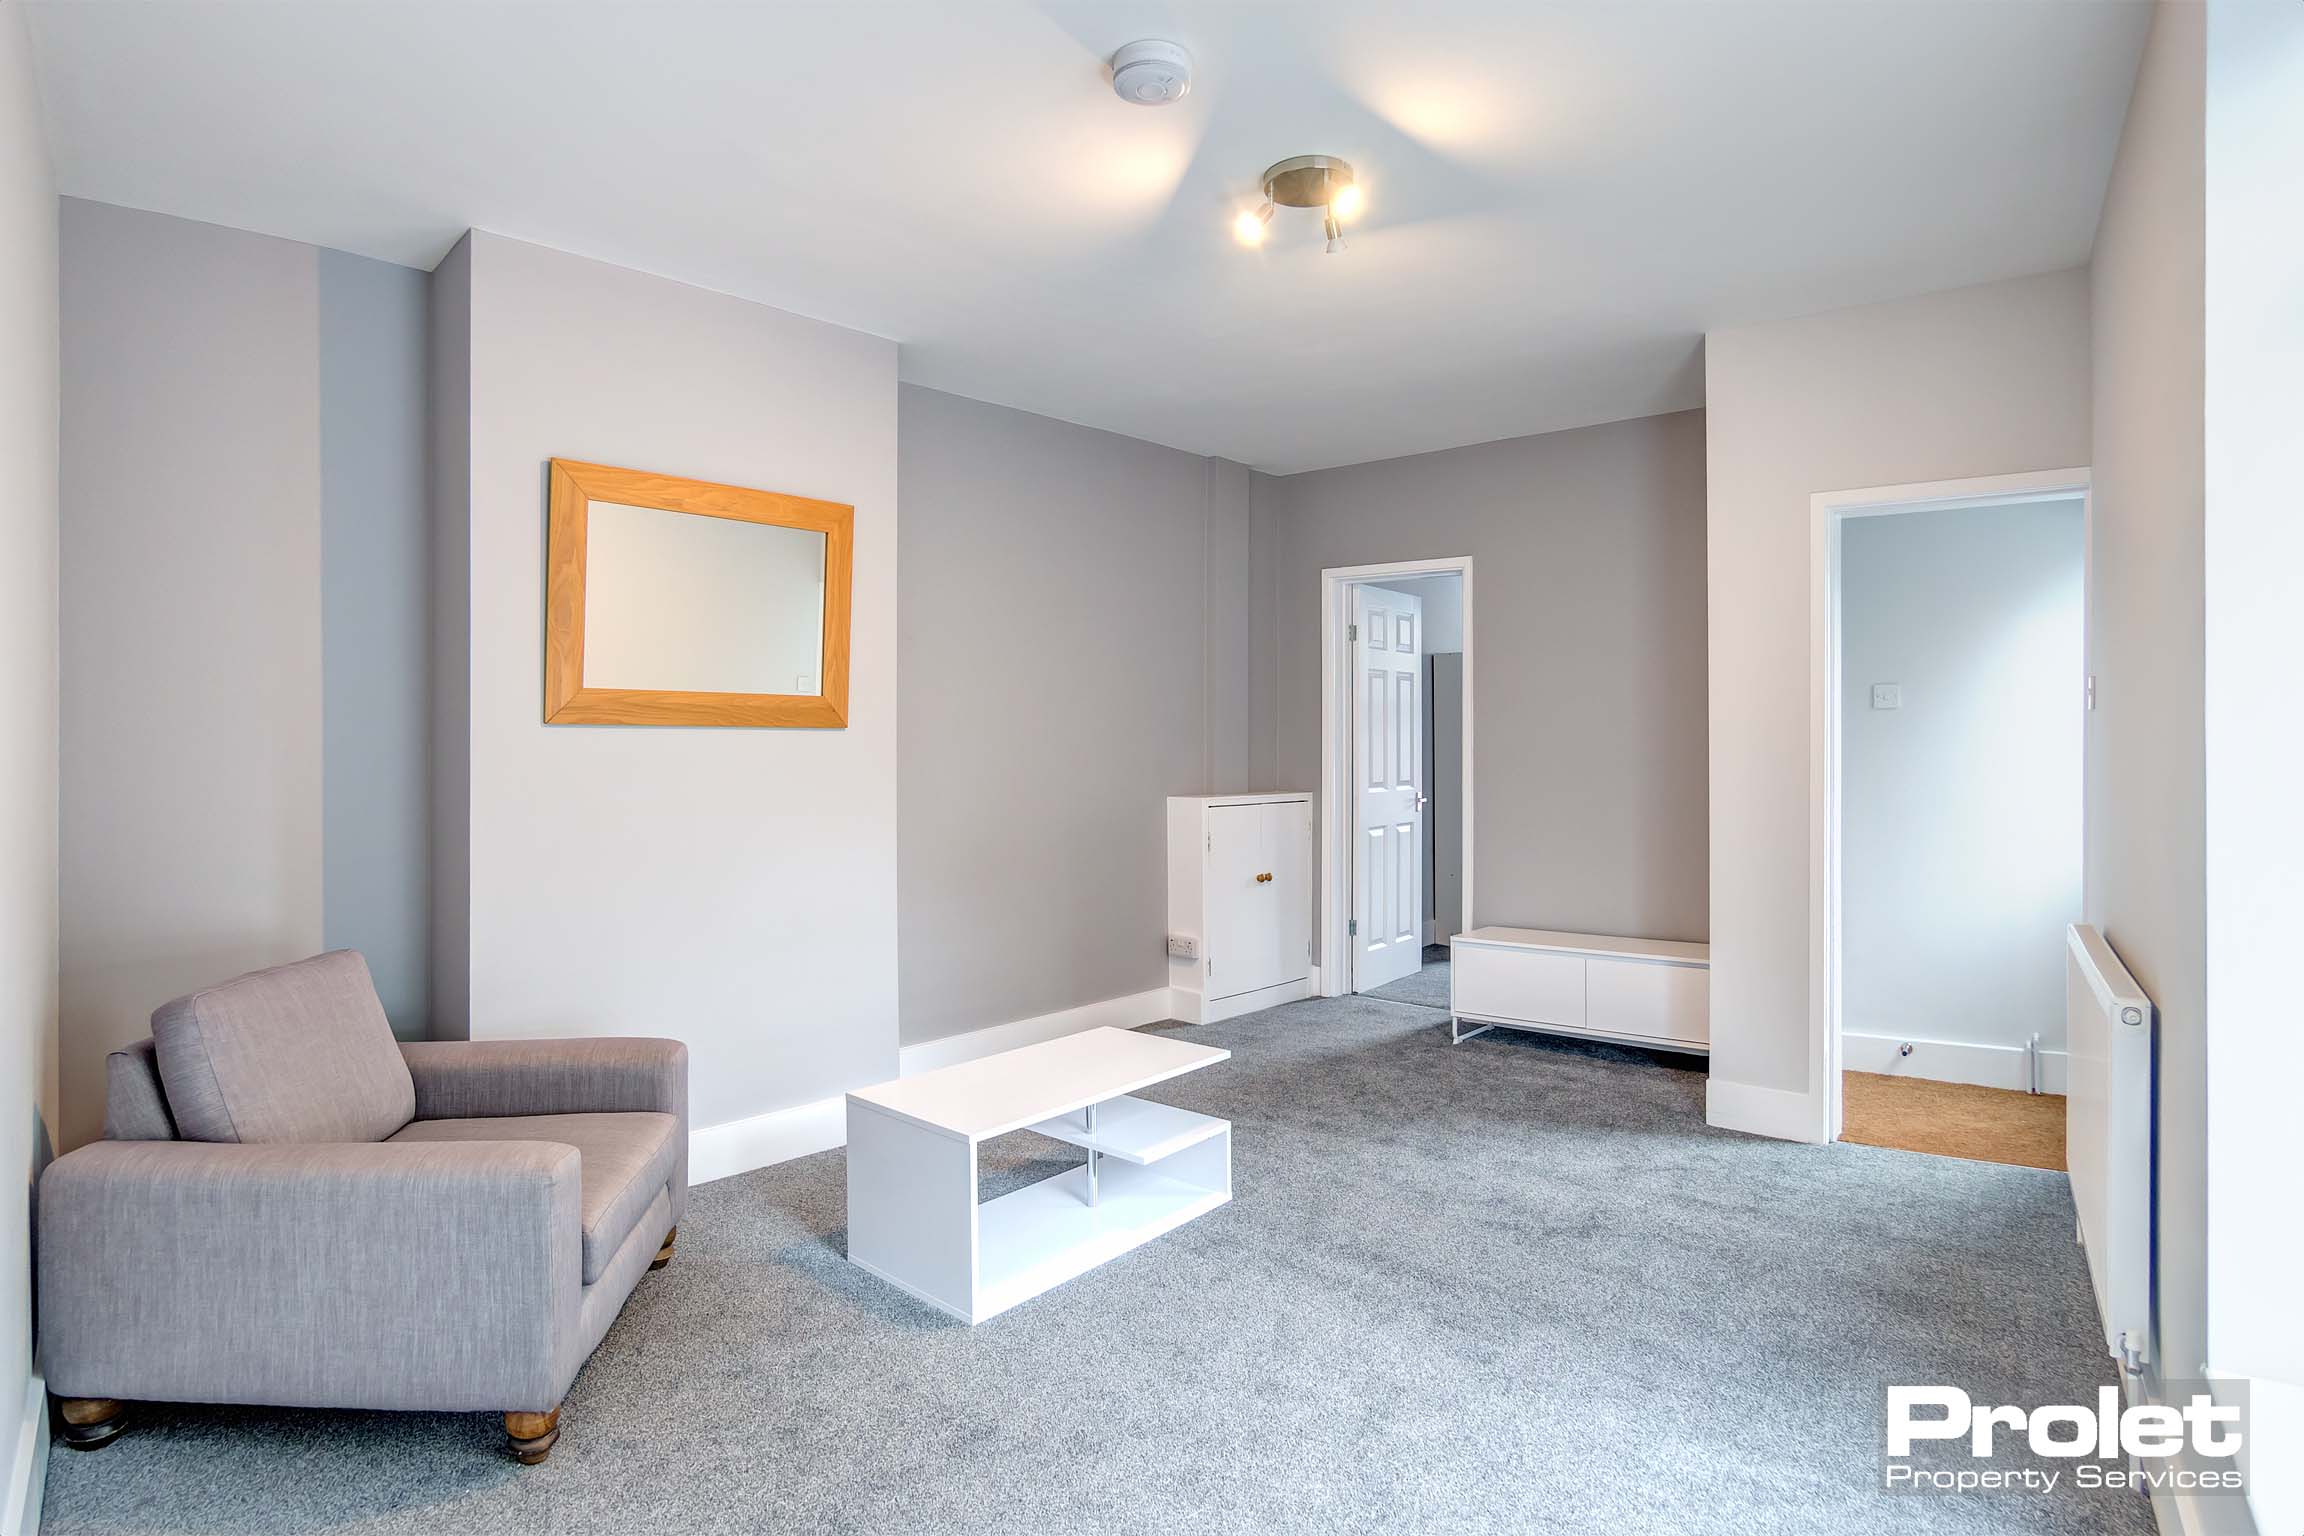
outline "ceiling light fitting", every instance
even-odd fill
[[[1256,210],[1239,213],[1234,222],[1235,236],[1245,245],[1260,245],[1278,207],[1321,208],[1327,253],[1334,254],[1347,249],[1342,225],[1361,211],[1365,200],[1350,163],[1334,156],[1304,155],[1277,162],[1262,174],[1265,200]]]

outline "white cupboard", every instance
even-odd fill
[[[1178,1018],[1190,1023],[1212,1022],[1311,995],[1313,798],[1309,791],[1168,799],[1168,934],[1169,976]]]

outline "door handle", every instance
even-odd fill
[[[1420,813],[1428,802],[1428,797],[1420,791],[1416,795],[1416,802],[1415,809],[1417,813]]]

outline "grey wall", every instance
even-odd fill
[[[2018,505],[1849,518],[1842,531],[1840,715],[1842,1023],[1844,1032],[2022,1049],[2035,1033],[2046,1051],[2064,1050],[2065,927],[2081,918],[2084,550],[2082,502],[2069,498]],[[1900,708],[1874,709],[1869,695],[1882,682],[1901,689]]]
[[[1202,586],[1205,644],[1203,676],[1205,693],[1203,784],[1207,793],[1244,791],[1272,787],[1258,782],[1250,757],[1254,703],[1247,659],[1252,642],[1252,471],[1228,460],[1202,459],[1204,482],[1200,496],[1187,499],[1186,522],[1190,502],[1196,499],[1204,515],[1204,577]]]
[[[241,971],[310,954],[322,944],[320,413],[317,264],[313,247],[68,198],[62,207],[62,1065],[66,1143],[87,1141],[100,1129],[105,1053],[146,1033],[151,1009],[172,996]]]
[[[152,1008],[185,990],[338,944],[364,950],[398,1033],[427,1030],[426,783],[425,279],[422,273],[215,226],[69,199],[63,205],[62,1051],[66,1141],[76,1145],[100,1128],[104,1053],[145,1033]]]
[[[1259,477],[1258,513],[1272,552],[1253,602],[1273,612],[1276,789],[1320,787],[1319,583],[1323,568],[1471,554],[1475,559],[1472,608],[1476,888],[1465,921],[1687,940],[1706,938],[1704,415],[1686,412],[1281,478]]]
[[[469,341],[469,663],[457,687],[469,687],[468,976],[471,1036],[670,1034],[691,1047],[693,1121],[703,1128],[806,1103],[895,1075],[897,1060],[897,389],[895,344],[719,294],[477,231],[459,267],[434,279],[464,282]],[[856,508],[849,724],[836,730],[546,726],[542,717],[545,476],[556,455],[851,503]],[[995,664],[1006,610],[984,607],[951,639]]]
[[[429,949],[432,1038],[462,1039],[470,1037],[471,629],[471,238],[468,233],[431,273],[427,357],[430,399],[427,475],[430,485],[429,557],[430,767]]]
[[[2077,269],[1709,334],[1706,345],[1708,666],[1710,671],[1711,1100],[1772,1107],[1770,1113],[1820,1126],[1824,1089],[1810,1013],[1810,498],[1820,492],[2085,465],[2090,451],[2088,274]],[[1758,1092],[1722,1095],[1723,1083]]]
[[[0,492],[0,596],[0,744],[0,1186],[10,1191],[14,1218],[0,1223],[0,1444],[18,1467],[16,1448],[33,1444],[23,1417],[32,1365],[31,1255],[25,1196],[45,1164],[57,1126],[58,766],[58,213],[20,6],[0,8],[0,463],[6,466],[5,490]]]
[[[318,273],[323,813],[322,834],[323,944],[363,951],[388,1016],[401,1036],[422,1038],[429,1024],[428,630],[426,273],[335,251],[319,250]]]
[[[900,390],[903,515],[901,608],[900,955],[905,1044],[1164,986],[1165,796],[1266,787],[1248,782],[1248,472],[1239,466],[909,385]]]

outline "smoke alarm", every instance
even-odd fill
[[[1159,40],[1142,40],[1121,48],[1110,60],[1113,90],[1123,101],[1142,106],[1161,106],[1174,103],[1190,92],[1192,67],[1190,55],[1181,45]]]

